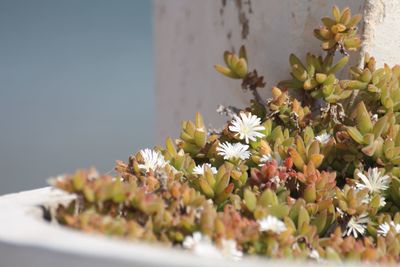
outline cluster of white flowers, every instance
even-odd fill
[[[389,232],[391,228],[393,228],[395,233],[398,234],[400,233],[400,224],[398,223],[395,224],[392,220],[390,223],[385,222],[379,225],[377,232],[379,235],[386,236],[388,232]]]
[[[258,223],[260,226],[260,231],[262,232],[267,231],[279,234],[287,230],[285,223],[280,220],[274,216],[268,215],[268,216],[258,221]]]
[[[250,113],[247,114],[243,112],[241,112],[238,117],[235,115],[233,120],[231,122],[232,126],[229,126],[229,130],[233,132],[242,140],[244,139],[247,144],[251,141],[255,141],[258,139],[256,138],[261,138],[265,136],[263,133],[259,132],[265,130],[265,127],[261,125],[261,120],[257,116],[253,115]]]
[[[244,145],[240,143],[236,143],[232,144],[228,142],[223,142],[225,143],[220,143],[218,147],[217,146],[218,155],[222,155],[224,159],[229,160],[234,160],[239,159],[244,160],[248,159],[251,155],[249,151],[248,152],[249,147],[248,145]]]
[[[235,115],[228,129],[236,135],[240,140],[244,140],[246,144],[239,143],[230,143],[228,142],[220,143],[217,149],[218,155],[222,155],[225,160],[244,160],[248,159],[251,155],[248,145],[250,141],[254,141],[265,136],[261,131],[265,130],[265,127],[261,125],[261,120],[257,116],[247,113],[241,112],[239,116]],[[270,159],[268,155],[264,155],[261,159],[260,163],[265,162]]]
[[[220,249],[216,247],[208,236],[203,236],[200,232],[196,232],[191,236],[186,236],[183,242],[183,248],[190,250],[194,253],[199,256],[223,259],[223,258],[233,260],[239,260],[243,257],[243,252],[237,249],[237,244],[235,240],[229,240],[223,239],[221,242],[222,246]]]
[[[194,173],[192,174],[203,175],[205,171],[205,168],[206,166],[210,168],[212,173],[215,174],[217,173],[217,169],[216,168],[211,166],[212,165],[208,163],[204,163],[206,164],[198,165],[194,168],[192,172]]]
[[[147,172],[151,170],[155,171],[156,169],[164,167],[164,166],[169,162],[165,161],[164,157],[160,152],[150,149],[145,148],[147,149],[141,150],[140,149],[140,153],[141,155],[143,160],[143,164],[139,164],[139,168]]]
[[[344,231],[343,236],[348,236],[352,235],[356,238],[360,235],[364,235],[366,230],[366,226],[369,221],[369,219],[368,214],[365,213],[358,216],[352,216],[347,224],[345,232]]]

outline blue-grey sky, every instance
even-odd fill
[[[141,148],[153,145],[154,117],[153,62],[151,0],[0,0],[0,194],[34,188],[46,185],[46,179],[51,176],[94,165],[101,171],[108,171],[112,169],[116,159],[126,160],[130,154]]]

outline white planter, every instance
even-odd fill
[[[0,197],[0,266],[11,267],[33,266],[48,267],[72,267],[76,266],[95,267],[111,266],[115,267],[124,266],[138,267],[145,266],[159,267],[178,266],[186,267],[209,266],[291,266],[310,266],[310,263],[274,261],[257,258],[245,258],[240,262],[225,261],[214,259],[202,258],[185,251],[174,248],[167,248],[160,245],[123,241],[119,239],[82,233],[44,220],[41,206],[53,208],[59,203],[66,203],[74,197],[57,190],[46,187],[44,188],[7,195]],[[325,266],[335,266],[338,264],[332,263]]]

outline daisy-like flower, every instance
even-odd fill
[[[227,160],[239,159],[244,160],[249,158],[250,156],[250,152],[248,151],[249,147],[248,145],[244,145],[240,143],[236,143],[232,144],[228,142],[224,142],[226,143],[220,143],[218,147],[217,146],[218,155],[224,156],[222,157]]]
[[[266,154],[262,156],[259,161],[260,162],[259,167],[261,167],[265,165],[265,163],[271,160],[272,160],[272,156],[270,154]]]
[[[400,232],[400,224],[396,224],[392,221],[389,223],[385,222],[379,225],[377,232],[379,235],[386,236],[389,231],[390,231],[391,227],[393,228],[396,234],[399,234]]]
[[[346,228],[345,233],[344,231],[343,236],[348,236],[353,235],[356,239],[359,235],[361,236],[365,234],[366,229],[366,225],[368,222],[369,221],[368,214],[364,213],[359,216],[352,216],[347,225]]]
[[[265,136],[264,134],[259,132],[265,130],[265,127],[261,125],[261,120],[257,116],[253,115],[250,113],[247,114],[243,112],[241,114],[240,112],[240,117],[235,115],[233,120],[231,122],[232,125],[228,127],[230,131],[236,133],[235,137],[236,136],[237,136],[242,140],[243,140],[243,138],[248,145],[249,141],[256,141],[257,138],[260,138]]]
[[[378,234],[384,236],[388,235],[387,234],[390,230],[390,224],[386,222],[383,222],[385,223],[379,225],[379,229],[377,231]]]
[[[192,236],[186,236],[183,242],[183,247],[186,249],[190,250],[195,254],[199,256],[209,257],[216,258],[220,258],[222,259],[223,257],[221,253],[215,245],[214,245],[209,237],[203,235],[199,232],[195,232]]]
[[[331,135],[326,133],[323,133],[319,135],[314,138],[322,144],[324,144],[328,143],[329,139],[330,141]]]
[[[193,169],[193,174],[202,175],[204,174],[205,170],[205,166],[208,166],[211,170],[213,174],[216,174],[217,173],[217,169],[216,168],[211,166],[212,165],[208,163],[204,163],[206,164],[198,165]]]
[[[366,176],[364,173],[360,172],[356,173],[361,180],[361,182],[356,182],[356,188],[361,190],[367,188],[369,191],[369,193],[378,193],[387,189],[388,189],[390,181],[390,177],[388,175],[384,175],[382,176],[378,168],[370,168],[368,169],[368,173]]]
[[[231,260],[237,261],[241,260],[243,255],[243,252],[237,249],[237,244],[235,240],[230,240],[222,239],[222,245],[221,252],[224,257],[228,259],[233,259]]]
[[[268,216],[258,221],[258,222],[260,226],[260,230],[261,232],[265,231],[269,231],[274,233],[279,234],[287,230],[285,223],[275,217],[270,215],[268,215]]]
[[[161,153],[154,150],[148,149],[143,149],[145,150],[140,150],[140,153],[143,159],[143,164],[139,164],[139,168],[146,171],[146,172],[150,171],[150,169],[154,171],[158,168],[160,168],[164,167],[167,163]]]

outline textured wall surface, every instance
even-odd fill
[[[377,60],[377,65],[382,66],[385,62],[391,66],[400,63],[400,35],[399,31],[400,21],[400,0],[370,0],[366,1],[364,19],[365,29],[363,37],[363,50],[374,56]]]
[[[320,25],[320,18],[330,14],[332,5],[336,4],[342,8],[349,5],[354,13],[362,13],[364,1],[348,0],[251,0],[252,13],[249,12],[249,6],[243,2],[242,9],[249,21],[250,32],[246,40],[242,40],[237,7],[234,1],[226,1],[226,6],[222,9],[222,1],[210,0],[197,1],[175,0],[154,0],[156,79],[156,125],[158,142],[163,142],[165,137],[178,135],[180,121],[184,119],[192,119],[196,111],[201,111],[207,122],[218,128],[225,122],[226,118],[216,115],[215,109],[220,104],[244,107],[249,103],[250,94],[246,95],[240,90],[240,83],[225,78],[215,72],[212,66],[217,63],[223,63],[222,54],[224,50],[245,44],[249,53],[250,68],[255,68],[264,75],[267,83],[263,96],[267,97],[271,88],[277,81],[289,78],[289,70],[288,57],[291,52],[295,53],[300,57],[304,57],[306,52],[319,52],[319,43],[313,36],[312,32],[315,26]]]

